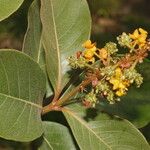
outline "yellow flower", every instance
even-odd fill
[[[117,78],[113,77],[108,81],[112,84],[113,84],[113,90],[119,89],[117,88],[120,86],[118,86],[120,82]]]
[[[85,59],[89,62],[90,62],[94,63],[95,61],[94,54],[95,56],[96,48],[95,43],[93,43],[89,40],[87,40],[82,46],[85,48],[87,48],[83,51],[83,55]]]
[[[120,89],[117,91],[116,90],[116,95],[120,97],[121,96],[125,95],[126,94],[124,90]]]
[[[122,89],[126,89],[126,86],[123,81],[119,78],[112,77],[109,82],[112,84],[113,84],[113,90]]]
[[[114,76],[110,78],[109,82],[113,85],[113,90],[117,91],[116,92],[116,95],[119,96],[125,95],[127,90],[128,90],[127,87],[129,86],[129,82],[127,80],[123,80],[122,77],[123,76],[122,72],[120,68],[116,68],[115,73],[115,75]]]
[[[140,34],[139,33],[137,28],[133,33],[134,34],[129,34],[130,38],[132,38],[134,40],[138,39]]]
[[[118,68],[120,67],[116,68],[115,72],[115,76],[118,78],[120,78],[122,76],[122,72],[120,68]]]
[[[139,28],[139,32],[142,34],[147,34],[149,33],[145,30],[141,28]]]
[[[86,40],[88,41],[84,42],[82,46],[87,49],[95,48],[96,50],[95,43],[92,43],[91,40]]]
[[[86,59],[90,59],[93,58],[95,51],[95,49],[91,48],[92,49],[88,49],[84,50],[84,56]]]
[[[130,38],[133,39],[134,42],[133,43],[134,46],[137,45],[140,47],[144,46],[145,45],[148,32],[141,28],[138,28],[140,29],[136,29],[132,34],[129,34]]]

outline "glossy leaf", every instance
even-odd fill
[[[23,0],[12,0],[14,1],[10,0],[0,0],[0,21],[1,21],[6,18],[8,17],[20,7],[23,2]]]
[[[42,27],[40,17],[40,1],[38,0],[34,0],[29,9],[28,18],[28,26],[26,34],[24,39],[22,51],[34,59],[40,66],[45,73],[46,74],[47,74],[45,68],[46,70],[45,63],[45,54],[41,40]],[[47,96],[48,98],[51,94],[52,96],[52,91],[48,78],[47,79]]]
[[[71,106],[63,111],[74,135],[77,142],[81,150],[104,150],[108,149],[109,150],[139,150],[147,150],[150,148],[148,144],[143,136],[131,123],[126,120],[121,119],[117,117],[109,116],[107,114],[101,113],[97,114],[96,115],[94,111],[89,112],[84,110],[83,107],[82,107],[77,104],[76,104],[72,106]]]
[[[40,150],[61,150],[59,149],[64,150],[75,150],[75,147],[71,136],[68,129],[64,126],[60,124],[51,122],[45,122],[44,120],[43,124],[44,128],[44,132],[42,145],[37,149]]]
[[[66,71],[67,73],[69,67],[68,66],[67,57],[75,53],[75,51],[80,50],[81,48],[82,43],[89,38],[90,28],[90,15],[88,7],[86,0],[42,0],[41,3],[41,17],[43,28],[43,34],[42,38],[46,55],[46,63],[48,75],[54,89],[57,98],[65,84],[67,83],[69,79],[67,78]]]
[[[143,83],[140,88],[136,88],[135,86],[130,88],[126,96],[122,97],[120,102],[117,103],[113,105],[105,105],[101,106],[101,109],[108,112],[112,114],[114,114],[127,119],[130,121],[139,128],[144,126],[148,124],[150,120],[150,112],[149,114],[150,106],[150,91],[149,93],[150,85],[150,64],[148,61],[141,64],[139,66],[139,71],[143,76],[144,78]]]
[[[8,50],[4,49],[0,51],[0,120],[1,118],[0,125],[0,137],[7,139],[19,141],[30,141],[40,136],[43,132],[41,117],[42,105],[42,100],[45,93],[45,76],[43,72],[37,63],[33,61],[30,57],[18,51],[12,50]]]

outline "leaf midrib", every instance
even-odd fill
[[[49,142],[46,138],[46,137],[43,136],[43,138],[44,140],[51,149],[52,150],[53,150],[53,148]]]
[[[8,98],[11,98],[24,103],[34,106],[34,107],[42,109],[42,106],[41,106],[37,104],[23,99],[9,95],[2,93],[0,93],[0,96],[4,96]]]
[[[54,33],[56,45],[56,51],[57,49],[56,53],[57,51],[58,61],[58,75],[57,79],[58,79],[56,84],[55,93],[56,94],[61,92],[59,91],[61,86],[61,68],[60,55],[59,42],[58,44],[57,30],[55,21],[54,14],[53,4],[52,0],[50,0],[51,7],[52,13],[52,17],[54,29]]]
[[[38,50],[37,61],[36,61],[40,66],[40,59],[42,47],[42,42],[40,37],[40,41]]]
[[[84,126],[93,134],[97,137],[95,138],[98,138],[103,144],[104,142],[104,146],[105,145],[111,150],[113,149],[99,136],[84,122],[81,120],[82,119],[78,117],[75,113],[68,109],[63,109],[62,111],[67,113],[72,116]]]

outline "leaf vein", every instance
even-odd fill
[[[48,140],[44,137],[43,138],[48,145],[51,149],[52,150],[54,150],[52,146]]]
[[[60,87],[61,83],[61,67],[60,63],[61,65],[60,60],[60,53],[58,40],[57,33],[57,29],[55,21],[55,17],[54,19],[55,15],[54,14],[54,10],[53,6],[54,8],[52,1],[53,0],[50,0],[52,13],[52,17],[54,29],[55,39],[57,52],[58,60],[58,68],[59,66],[58,73],[58,78],[56,86],[56,92],[55,90],[56,93],[55,94],[59,93],[59,90],[61,86]]]
[[[0,93],[0,96],[4,96],[8,98],[14,99],[22,102],[26,104],[28,104],[38,108],[42,109],[42,106],[39,105],[25,100],[20,98],[15,97],[10,95],[7,95],[3,93]]]
[[[63,109],[63,111],[69,114],[82,124],[84,126],[94,135],[96,135],[94,136],[98,139],[106,146],[111,150],[113,149],[99,136],[86,124],[83,120],[80,119],[82,118],[80,118],[72,112],[71,111],[67,109]]]
[[[10,87],[9,82],[8,73],[7,72],[4,64],[2,58],[0,60],[3,67],[6,78],[7,82],[8,92],[10,95]]]

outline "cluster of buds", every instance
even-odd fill
[[[75,56],[69,57],[69,62],[70,66],[74,69],[83,69],[84,73],[83,81],[91,81],[84,89],[85,96],[82,103],[88,107],[93,107],[101,101],[101,97],[109,101],[110,104],[114,104],[116,101],[120,101],[120,97],[125,95],[127,92],[129,87],[134,83],[138,88],[142,84],[143,78],[141,74],[137,72],[136,68],[137,64],[143,62],[143,59],[148,56],[148,51],[150,51],[150,43],[147,37],[148,33],[144,29],[140,28],[135,30],[132,34],[123,33],[117,37],[117,43],[109,42],[102,48],[97,48],[96,43],[92,43],[89,39],[82,45],[84,49],[83,51],[78,51]],[[118,45],[122,48],[128,49],[128,52],[125,54],[118,54]]]

